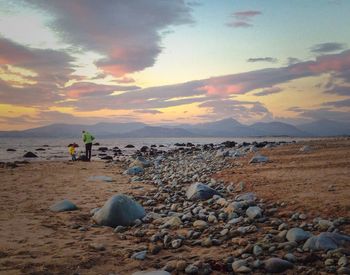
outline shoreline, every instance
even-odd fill
[[[146,168],[143,175],[128,176],[124,173],[130,163],[107,163],[103,161],[84,162],[54,161],[32,162],[13,169],[9,168],[0,168],[0,174],[4,181],[0,192],[3,203],[1,207],[0,252],[0,274],[20,274],[34,272],[50,272],[54,274],[62,272],[85,274],[107,274],[111,272],[118,274],[130,274],[141,269],[159,269],[181,261],[199,266],[209,264],[214,274],[226,274],[226,260],[234,254],[234,259],[240,259],[245,252],[251,257],[263,260],[272,255],[283,257],[283,249],[269,252],[263,247],[264,252],[259,257],[254,255],[247,245],[251,246],[266,234],[277,234],[278,225],[272,222],[279,219],[293,226],[305,223],[305,229],[311,229],[314,234],[324,231],[314,227],[313,220],[318,211],[320,217],[333,222],[350,209],[349,203],[343,199],[343,195],[350,191],[350,186],[345,181],[349,181],[350,153],[350,142],[347,138],[305,142],[262,149],[258,149],[260,153],[269,157],[270,162],[253,164],[248,164],[249,160],[255,153],[251,152],[244,156],[235,158],[219,155],[215,158],[218,169],[213,166],[212,175],[207,172],[201,172],[194,179],[191,173],[186,177],[183,168],[183,184],[178,178],[177,168],[188,167],[192,164],[194,169],[204,169],[210,154],[205,154],[199,160],[194,149],[193,159],[180,152],[167,156],[171,162],[163,160],[166,166]],[[221,220],[219,213],[224,207],[215,202],[195,202],[194,205],[210,209],[216,213],[217,222],[208,222],[208,227],[202,231],[198,240],[186,237],[198,214],[194,214],[189,221],[184,220],[179,228],[167,231],[173,240],[182,236],[186,236],[180,248],[163,247],[159,242],[153,243],[148,240],[158,232],[163,232],[159,228],[172,213],[186,212],[186,206],[193,204],[182,197],[184,191],[192,182],[207,179],[207,183],[224,193],[223,198],[230,203],[237,195],[252,191],[256,193],[258,198],[257,204],[263,208],[266,221],[257,221],[252,224],[247,221],[240,221],[240,226],[255,225],[258,231],[228,238],[220,235],[229,220]],[[135,198],[150,212],[158,213],[159,217],[151,222],[128,228],[122,233],[113,233],[113,228],[96,226],[92,223],[90,211],[97,207],[101,207],[108,198],[117,193],[124,193]],[[325,181],[335,177],[337,170],[339,175],[333,183],[333,191],[319,189],[328,196],[320,197],[322,204],[317,203],[303,204],[309,197],[302,196],[306,188],[316,188],[320,183],[320,177]],[[64,198],[71,200],[79,207],[78,211],[55,213],[48,210],[51,205]],[[307,270],[326,271],[321,258],[315,262],[304,264]],[[146,259],[141,261],[129,258],[136,252],[147,250]],[[286,182],[293,181],[299,183],[300,189],[284,189]],[[323,160],[327,156],[332,158],[329,162],[337,160],[334,156],[338,156],[341,161],[332,167]],[[345,223],[335,227],[341,231],[350,234],[349,224]],[[102,176],[111,177],[113,181],[91,180],[91,176]],[[249,260],[249,267],[257,274],[264,274],[264,267],[254,268]],[[294,269],[283,274],[302,273],[297,260]],[[311,146],[313,150],[305,153],[299,151],[303,144]],[[297,251],[298,246],[291,252],[298,258],[308,254]],[[307,216],[302,218],[290,219],[296,212]],[[201,243],[211,235],[211,245]],[[243,190],[237,192],[237,186],[243,181]],[[335,208],[324,209],[327,203],[332,203]],[[158,178],[154,178],[156,169],[160,169]],[[269,195],[273,187],[277,188],[273,195]],[[163,181],[163,176],[169,178],[169,182]],[[103,249],[99,250],[97,244],[103,245]],[[279,199],[284,192],[285,200]],[[239,253],[245,247],[249,250]],[[216,244],[216,238],[222,242]],[[181,160],[177,162],[179,155]],[[310,206],[313,212],[309,212]]]

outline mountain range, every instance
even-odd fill
[[[99,123],[92,125],[86,125],[56,124],[20,131],[0,131],[0,137],[7,137],[48,138],[55,137],[60,138],[67,137],[67,138],[80,136],[82,130],[87,130],[97,137],[101,138],[116,137],[131,138],[154,137],[247,137],[270,136],[314,137],[350,135],[350,123],[344,123],[328,120],[321,120],[296,126],[281,122],[259,122],[254,124],[248,125],[243,124],[231,118],[227,118],[219,121],[191,125],[189,124],[184,124],[176,126],[151,126],[140,122],[120,123]]]

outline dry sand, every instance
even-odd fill
[[[0,188],[1,205],[0,218],[0,274],[107,274],[111,273],[122,274],[130,274],[135,271],[150,268],[162,268],[168,261],[182,258],[190,262],[200,259],[210,259],[212,266],[219,271],[225,258],[233,253],[234,248],[230,246],[205,248],[184,246],[174,250],[163,250],[156,255],[148,255],[146,261],[137,261],[129,258],[133,251],[147,248],[149,235],[142,238],[134,237],[130,234],[116,234],[110,227],[91,227],[90,210],[101,206],[112,195],[118,193],[133,194],[136,198],[154,187],[150,184],[130,183],[127,176],[122,175],[123,169],[120,165],[97,162],[86,163],[78,162],[44,162],[26,164],[14,169],[0,168],[1,183]],[[309,153],[299,153],[300,143],[261,151],[270,158],[271,162],[266,164],[248,165],[249,156],[235,161],[236,165],[233,169],[219,173],[215,177],[223,179],[228,183],[243,181],[245,185],[245,191],[255,191],[259,197],[272,201],[287,202],[282,215],[289,215],[294,211],[306,213],[310,219],[320,215],[325,218],[333,218],[341,216],[349,217],[350,207],[350,139],[338,139],[307,142],[314,150]],[[78,211],[59,213],[54,213],[48,210],[51,204],[65,198],[71,200],[79,207]],[[114,182],[89,181],[89,176],[103,175],[112,177]],[[99,252],[89,246],[94,243],[104,244],[105,250]],[[348,233],[350,228],[343,227],[342,230]],[[254,240],[254,235],[249,235],[250,241]],[[87,228],[82,232],[78,227]],[[241,240],[243,246],[246,241]],[[217,271],[213,274],[222,274]]]

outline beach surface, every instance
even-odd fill
[[[155,188],[150,182],[130,182],[130,177],[123,174],[125,168],[124,163],[84,162],[56,161],[54,162],[37,162],[22,164],[15,168],[0,168],[1,183],[0,188],[0,274],[131,274],[136,271],[151,269],[160,269],[170,262],[182,260],[187,262],[204,261],[211,263],[213,274],[221,274],[220,269],[224,260],[237,249],[229,245],[208,247],[184,245],[176,249],[163,249],[154,255],[149,253],[143,261],[129,258],[135,252],[149,249],[149,237],[157,231],[157,227],[153,226],[141,236],[136,236],[134,228],[123,234],[115,233],[111,227],[93,226],[90,211],[97,207],[101,207],[112,195],[120,193],[131,195],[136,199]],[[242,192],[252,191],[267,203],[285,204],[274,215],[279,218],[288,217],[297,212],[306,214],[306,222],[318,217],[329,219],[341,217],[349,217],[350,209],[350,140],[345,138],[304,142],[271,148],[262,149],[261,153],[271,159],[268,163],[252,165],[248,163],[253,153],[241,158],[227,161],[233,163],[233,167],[217,173],[212,178],[224,181],[226,185],[242,183]],[[57,213],[50,211],[48,207],[63,199],[68,199],[78,206],[78,211]],[[240,245],[244,246],[272,228],[262,226],[262,230],[246,239],[241,237]],[[96,179],[91,176],[105,176],[113,178],[111,183]],[[344,232],[350,234],[350,226],[346,224],[339,228]],[[304,145],[310,145],[310,152],[298,151]],[[184,229],[179,228],[178,233],[186,234]],[[231,196],[235,197],[240,192],[232,192]]]

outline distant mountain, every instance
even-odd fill
[[[47,138],[58,137],[56,138],[67,137],[76,137],[81,136],[83,130],[90,131],[93,135],[97,135],[100,137],[110,137],[126,133],[127,132],[139,129],[147,125],[143,123],[134,122],[136,123],[98,123],[94,125],[86,125],[56,124],[30,129],[22,131],[16,131],[0,132],[0,137],[31,137],[36,138],[40,137]]]
[[[155,127],[157,126],[145,126],[144,128],[138,129],[122,134],[118,135],[121,137],[141,138],[144,137],[192,137],[196,135],[191,132],[180,128]]]
[[[265,123],[261,122],[250,125],[244,125],[231,118],[211,122],[192,125],[186,124],[179,126],[152,126],[142,123],[135,122],[127,123],[98,123],[94,125],[82,125],[56,124],[20,131],[16,131],[0,132],[0,137],[8,137],[49,138],[53,137],[62,138],[81,137],[81,130],[89,130],[96,138],[119,137],[198,137],[246,137],[269,136],[293,136],[297,137],[350,135],[350,123],[343,123],[327,120],[321,120],[306,124],[295,126],[286,123],[278,122],[273,122]]]
[[[182,128],[190,131],[199,136],[218,136],[223,137],[244,136],[258,136],[263,134],[259,130],[258,132],[253,129],[250,129],[249,126],[240,123],[232,118],[220,120],[214,122],[204,123],[193,125],[182,126]]]
[[[296,126],[301,130],[307,132],[313,135],[314,136],[335,136],[346,135],[350,135],[350,123],[345,123],[333,121],[325,119],[320,120],[312,122]]]
[[[271,122],[267,123],[259,122],[260,123],[256,123],[249,126],[250,129],[253,129],[258,132],[263,133],[262,135],[279,136],[294,136],[296,137],[309,136],[310,134],[306,132],[301,130],[294,126],[286,123],[278,122]]]

